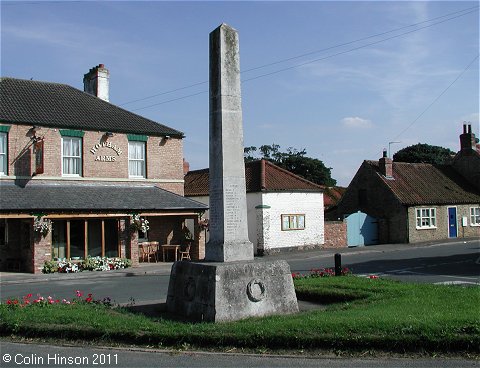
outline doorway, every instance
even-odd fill
[[[448,222],[449,234],[449,238],[456,238],[457,236],[457,211],[456,207],[449,207],[448,210]]]

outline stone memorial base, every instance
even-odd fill
[[[194,321],[202,321],[215,322],[239,320],[249,317],[257,317],[275,314],[288,314],[298,312],[298,305],[289,266],[286,261],[243,261],[223,263],[205,262],[189,262],[185,261],[175,262],[172,267],[167,298],[167,311]]]

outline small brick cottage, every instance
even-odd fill
[[[139,241],[148,240],[165,244],[182,235],[182,228],[187,220],[198,225],[199,215],[207,209],[205,205],[184,197],[183,148],[183,133],[120,108],[108,102],[109,71],[101,63],[84,75],[84,92],[64,84],[7,78],[0,79],[0,270],[15,270],[35,273],[40,272],[45,261],[53,259],[81,259],[91,256],[126,257],[131,259],[134,266],[139,262]],[[197,230],[191,252],[192,259],[203,259],[204,245],[203,231]],[[147,233],[131,231],[130,224],[134,215],[148,219],[150,228]],[[44,235],[35,230],[42,221],[51,224],[51,230]]]

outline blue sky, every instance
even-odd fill
[[[416,143],[439,145],[458,151],[462,122],[469,121],[478,137],[479,125],[479,2],[442,1],[412,2],[320,2],[139,2],[125,1],[81,2],[1,1],[1,76],[65,83],[83,90],[82,76],[92,67],[102,63],[110,70],[110,102],[184,132],[184,155],[193,170],[208,167],[208,36],[220,23],[227,23],[239,31],[245,146],[277,143],[283,148],[306,149],[308,156],[322,159],[340,185],[347,186],[364,159],[378,159],[391,141],[391,152]]]

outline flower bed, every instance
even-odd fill
[[[74,305],[78,303],[94,304],[98,304],[108,306],[112,306],[112,302],[110,297],[106,297],[102,299],[94,299],[93,294],[89,293],[85,298],[83,292],[76,290],[75,292],[76,296],[74,299],[70,300],[64,298],[63,300],[52,298],[54,297],[49,296],[45,298],[39,294],[35,297],[31,293],[25,296],[21,299],[17,298],[9,298],[5,303],[6,305],[14,307],[26,307],[32,305],[46,306],[55,304]]]
[[[46,261],[42,270],[43,273],[53,273],[57,272],[62,273],[72,273],[86,271],[106,271],[126,268],[131,267],[131,260],[125,258],[121,258],[113,257],[115,258],[99,257],[88,257],[87,259],[79,261],[56,260]]]
[[[334,268],[319,268],[317,269],[312,269],[310,270],[310,274],[301,274],[297,272],[292,273],[292,278],[295,279],[309,278],[324,277],[331,277],[335,276],[335,272]],[[341,268],[341,272],[340,276],[344,276],[352,274],[352,272],[349,268],[345,267]]]

